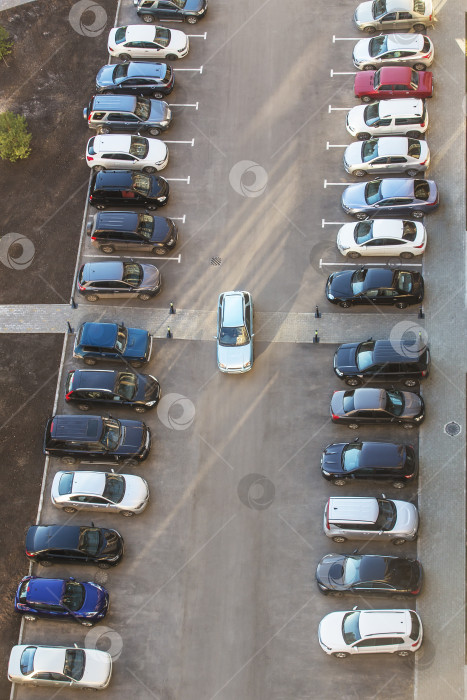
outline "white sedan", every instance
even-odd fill
[[[426,230],[422,223],[410,220],[392,219],[374,219],[343,225],[339,230],[337,236],[337,246],[341,254],[350,258],[358,258],[362,256],[397,256],[408,259],[421,254],[425,251],[427,239]]]
[[[372,138],[365,141],[355,142],[349,145],[344,152],[343,161],[346,172],[358,177],[362,177],[367,174],[381,174],[404,173],[411,177],[427,170],[430,164],[430,152],[426,141],[406,137],[388,136],[390,137]]]
[[[159,26],[129,25],[114,28],[110,31],[108,41],[108,50],[111,56],[124,60],[129,60],[133,58],[160,59],[174,60],[185,57],[189,51],[189,39],[185,33],[179,30],[174,30]]]
[[[58,471],[54,478],[51,491],[52,504],[68,513],[73,513],[79,510],[92,510],[112,512],[118,512],[125,516],[130,516],[141,513],[146,507],[149,499],[149,490],[147,482],[143,478],[133,475],[86,471]]]
[[[105,134],[92,137],[87,143],[86,162],[96,172],[108,169],[141,170],[146,173],[153,173],[166,167],[169,157],[169,153],[167,145],[158,139],[132,135],[120,134]]]
[[[63,687],[103,689],[109,685],[112,671],[112,659],[109,653],[104,651],[74,647],[31,645],[16,645],[11,650],[8,668],[8,679],[14,683],[29,684],[39,686],[52,686],[57,688],[57,693]]]

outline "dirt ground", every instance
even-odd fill
[[[72,15],[70,24],[70,9],[77,4],[75,0],[39,0],[0,13],[0,24],[9,31],[14,40],[14,52],[0,63],[0,111],[9,110],[25,116],[32,136],[32,152],[28,159],[11,163],[0,160],[0,190],[2,194],[2,214],[0,226],[0,238],[9,233],[21,234],[32,241],[34,254],[31,263],[28,258],[23,270],[12,269],[5,265],[5,255],[2,250],[0,268],[0,303],[60,303],[69,301],[80,233],[89,172],[84,156],[87,139],[92,135],[81,113],[92,95],[97,72],[107,61],[106,43],[109,30],[113,25],[118,0],[99,0],[99,14],[95,15],[89,10],[77,17]],[[9,252],[14,260],[24,253],[17,243]],[[92,32],[92,36],[83,35]]]

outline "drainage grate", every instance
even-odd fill
[[[444,431],[450,436],[455,436],[459,435],[461,431],[461,427],[457,422],[453,421],[451,421],[444,426]]]
[[[220,266],[222,262],[221,257],[212,257],[210,263],[211,265],[216,266]]]

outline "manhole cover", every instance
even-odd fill
[[[210,263],[211,265],[216,266],[220,266],[222,261],[221,258],[222,257],[212,257]]]
[[[459,435],[461,431],[461,427],[457,422],[453,421],[452,421],[448,423],[447,423],[444,428],[445,432],[450,436],[455,436]]]
[[[99,571],[95,573],[94,578],[95,583],[100,584],[98,585],[103,585],[107,582],[108,578],[108,573],[104,571]]]

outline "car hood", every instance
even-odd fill
[[[355,238],[354,234],[355,230],[355,223],[348,223],[350,224],[345,224],[338,230],[337,237],[337,246],[345,248],[350,247],[355,245]]]
[[[316,574],[317,581],[323,583],[327,588],[335,590],[343,590],[347,587],[342,584],[343,565],[345,560],[345,556],[338,554],[328,554],[322,558],[317,567]]]
[[[361,71],[356,74],[354,84],[355,94],[359,94],[363,92],[373,91],[374,79],[375,71]]]
[[[323,452],[321,459],[321,466],[324,471],[331,473],[342,473],[342,464],[341,459],[343,450],[347,443],[335,443],[327,446]]]
[[[141,329],[128,328],[128,336],[127,345],[124,352],[125,357],[144,357],[150,343],[150,339],[148,331]]]
[[[226,366],[227,369],[242,369],[247,362],[251,359],[251,342],[243,346],[228,347],[218,344],[218,362]]]
[[[112,670],[112,659],[109,653],[107,652],[96,649],[85,649],[85,667],[83,676],[80,682],[95,687],[104,687],[108,684]]]
[[[152,176],[152,182],[150,190],[148,196],[152,198],[156,198],[164,195],[168,196],[169,192],[169,185],[167,181],[163,178],[158,176]]]
[[[345,189],[342,195],[342,205],[348,208],[357,208],[366,206],[365,193],[366,183],[356,183],[358,184],[351,185]]]
[[[125,474],[125,492],[123,500],[118,504],[124,508],[132,509],[138,507],[142,502],[146,502],[149,497],[149,490],[147,482],[139,476]]]
[[[183,31],[177,30],[171,30],[171,34],[170,41],[168,48],[172,50],[176,50],[176,51],[185,49],[189,43],[189,39]]]
[[[101,556],[104,555],[109,558],[111,558],[123,552],[123,539],[117,531],[108,529],[102,529],[101,533],[103,537],[103,545],[101,551],[97,554]]]
[[[347,611],[336,611],[325,616],[321,621],[319,625],[319,637],[323,644],[327,647],[334,650],[342,649],[346,647],[342,634],[342,621]]]
[[[148,139],[149,145],[148,154],[146,160],[151,163],[158,163],[163,161],[167,158],[168,154],[168,146],[164,142],[156,138]]]
[[[151,375],[138,375],[138,385],[135,400],[140,401],[148,401],[157,400],[160,394],[160,386],[158,380]]]
[[[361,164],[362,162],[362,142],[358,141],[350,144],[345,150],[344,155],[344,161],[350,165]]]
[[[354,48],[353,53],[353,59],[358,62],[369,60],[367,61],[373,60],[369,53],[369,44],[372,39],[363,39],[358,41]]]
[[[350,129],[353,133],[364,132],[365,130],[367,133],[369,128],[366,124],[364,118],[364,112],[367,105],[357,105],[349,110],[347,117],[347,124]]]
[[[358,347],[358,343],[342,344],[337,350],[334,356],[334,366],[347,374],[348,373],[357,372],[358,368],[356,364],[356,351]]]
[[[344,391],[335,391],[332,397],[331,402],[331,412],[336,415],[342,416],[344,415],[343,404]]]
[[[155,99],[151,99],[150,114],[148,120],[150,122],[159,122],[169,118],[170,109],[168,104],[166,102]]]
[[[114,84],[113,79],[113,73],[116,65],[104,65],[99,71],[96,77],[96,85],[100,87],[112,86]]]
[[[372,6],[373,3],[371,2],[366,2],[362,3],[356,8],[355,15],[355,19],[357,23],[364,23],[373,21]]]
[[[143,440],[143,436],[145,431],[144,424],[138,421],[126,420],[121,420],[122,428],[124,432],[119,450],[118,450],[120,454],[131,454],[137,451],[141,447]]]
[[[85,588],[85,597],[82,608],[77,612],[81,615],[85,613],[101,613],[108,605],[109,595],[106,590],[91,582],[87,582],[82,584]]]
[[[188,12],[197,12],[202,10],[207,7],[207,0],[187,0],[184,9],[185,13]]]
[[[348,298],[353,296],[353,292],[351,286],[351,280],[354,270],[345,270],[343,271],[331,274],[328,279],[328,291],[336,298]]]
[[[424,404],[422,398],[416,394],[412,392],[402,392],[404,400],[404,416],[409,417],[414,417],[418,415],[423,412]]]
[[[419,519],[417,508],[414,504],[405,501],[393,500],[397,508],[397,513],[396,522],[392,531],[393,534],[399,533],[401,534],[415,532],[417,531]]]
[[[142,264],[143,278],[141,282],[140,289],[154,289],[160,286],[161,280],[161,274],[157,267],[150,265]]]

